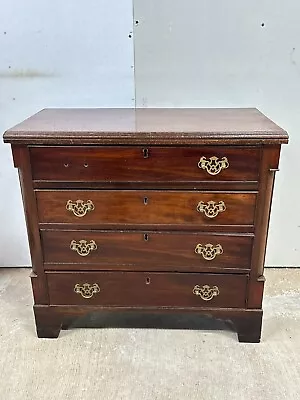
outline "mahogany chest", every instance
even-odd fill
[[[274,179],[278,166],[281,144],[289,142],[287,133],[255,109],[45,109],[5,133],[4,142],[11,143],[15,167],[19,169],[32,263],[32,282],[37,333],[39,337],[55,338],[75,318],[92,312],[137,311],[143,313],[194,313],[196,319],[201,314],[231,322],[242,342],[259,342],[261,334],[264,261]]]

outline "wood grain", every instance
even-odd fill
[[[252,108],[239,109],[235,108],[227,109],[181,108],[109,109],[47,109],[43,110],[16,126],[8,130],[4,136],[4,141],[9,143],[38,144],[66,144],[70,145],[101,144],[151,144],[178,145],[231,144],[254,145],[288,143],[288,136],[286,132],[256,109]]]
[[[75,269],[85,270],[98,269],[117,270],[180,271],[198,272],[203,269],[236,270],[250,270],[253,235],[202,234],[201,233],[163,232],[133,232],[65,231],[41,231],[44,260],[46,269]],[[204,246],[209,243],[222,246],[224,252],[218,255],[212,260],[207,260],[201,255],[194,252],[198,243]],[[70,244],[73,239],[78,243],[80,240],[95,241],[97,248],[87,256],[80,256],[77,252],[70,249]]]
[[[56,191],[38,190],[36,193],[40,223],[50,223],[89,224],[93,226],[101,226],[112,225],[124,227],[137,224],[142,225],[180,225],[182,229],[190,226],[197,227],[224,225],[253,225],[256,200],[256,193],[242,193],[203,192],[197,191],[158,191],[136,190],[110,191],[103,190],[95,191]],[[95,207],[93,211],[89,212],[83,217],[79,218],[65,208],[69,199],[73,201],[80,199],[85,201],[91,200]],[[215,218],[207,218],[204,213],[197,211],[197,206],[200,201],[206,202],[213,201],[217,203],[224,201],[227,210],[219,213]]]
[[[87,305],[134,306],[179,306],[202,307],[245,307],[246,299],[247,275],[196,274],[192,273],[175,273],[109,272],[67,272],[57,273],[47,273],[49,289],[50,305],[68,304]],[[209,301],[202,300],[200,296],[193,295],[193,289],[195,285],[208,285],[211,287],[218,286],[220,294]],[[83,297],[74,291],[75,284],[85,284],[83,283],[98,284],[100,288],[100,292],[88,299]]]
[[[174,182],[172,183],[206,181],[210,182],[227,181],[257,181],[260,156],[260,149],[252,147],[237,148],[220,146],[190,147],[142,147],[138,146],[124,147],[101,146],[97,147],[86,146],[74,147],[35,147],[30,149],[33,179],[41,181],[92,182],[144,182]],[[210,175],[206,170],[199,168],[198,163],[202,156],[208,159],[214,156],[221,160],[226,156],[230,166],[216,175]]]
[[[280,146],[266,146],[264,149],[261,162],[260,183],[255,219],[255,236],[252,259],[251,266],[251,278],[249,286],[249,290],[247,306],[250,308],[260,308],[262,305],[264,284],[265,280],[263,275],[264,271],[264,265],[268,232],[274,182],[275,173],[278,169],[280,153]]]
[[[30,251],[32,270],[31,280],[33,289],[34,299],[36,303],[43,304],[48,304],[49,300],[48,296],[47,285],[44,269],[40,235],[38,223],[38,218],[36,198],[33,190],[30,164],[29,149],[25,146],[12,146],[14,162],[18,169],[20,183],[26,223],[28,239]]]
[[[75,321],[85,316],[98,314],[103,315],[110,313],[111,317],[105,327],[144,328],[195,329],[196,319],[203,317],[207,317],[211,318],[213,324],[213,317],[223,321],[237,332],[238,336],[240,342],[256,343],[260,342],[262,318],[263,313],[261,309],[256,309],[204,307],[133,307],[111,306],[62,305],[60,306],[35,305],[34,309],[36,321],[37,333],[39,337],[50,338],[57,338],[61,329],[67,329]],[[187,322],[187,318],[180,318],[181,315],[193,315],[194,317]],[[79,324],[82,328],[86,325]],[[156,318],[162,316],[167,318]]]

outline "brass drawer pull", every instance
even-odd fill
[[[91,251],[93,251],[97,249],[97,246],[94,240],[90,240],[89,244],[86,240],[80,240],[78,243],[74,240],[72,240],[70,244],[70,249],[77,252],[80,256],[85,256],[89,255]]]
[[[220,293],[219,288],[216,286],[211,287],[208,285],[204,285],[201,287],[198,285],[196,285],[193,289],[193,294],[197,295],[195,296],[200,296],[202,300],[207,301],[209,301],[213,299],[214,297],[219,295]]]
[[[76,284],[74,288],[74,292],[79,294],[83,297],[87,299],[92,297],[95,294],[100,292],[100,288],[98,284],[94,283],[95,284],[84,283],[83,285],[77,284]]]
[[[197,206],[197,211],[199,212],[203,212],[207,218],[215,218],[220,212],[224,212],[226,209],[225,203],[223,201],[219,201],[219,203],[217,203],[213,201],[209,201],[206,203],[205,203],[202,201],[200,201]]]
[[[205,156],[201,157],[198,163],[198,167],[207,171],[208,174],[212,175],[216,175],[220,173],[223,169],[227,169],[229,166],[228,158],[224,157],[220,159],[218,157],[214,156],[208,159],[207,160]]]
[[[207,244],[203,246],[201,245],[203,244],[197,244],[196,248],[195,249],[195,253],[201,255],[204,259],[209,261],[214,260],[217,255],[221,255],[223,253],[223,249],[221,245],[219,244],[215,245],[215,246],[212,244]]]
[[[87,200],[87,202],[85,202],[82,200],[77,200],[76,202],[72,202],[72,200],[68,200],[66,205],[66,209],[69,211],[73,212],[74,215],[78,217],[84,217],[87,213],[87,212],[91,211],[95,209],[93,202],[91,200]]]

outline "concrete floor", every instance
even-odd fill
[[[32,309],[32,299],[28,269],[0,269],[0,400],[46,400],[51,399],[94,400],[141,400],[145,399],[174,400],[194,399],[243,400],[299,400],[300,396],[300,270],[270,269],[264,271],[267,279],[262,340],[261,344],[239,344],[235,333],[228,331],[199,331],[136,329],[77,329],[62,331],[58,340],[37,339],[35,333]]]

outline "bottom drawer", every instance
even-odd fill
[[[248,275],[240,275],[192,273],[155,273],[133,272],[56,272],[47,274],[50,300],[50,305],[92,305],[115,306],[144,306],[149,307],[153,306],[198,307],[234,307],[243,308],[246,304],[246,291]]]

